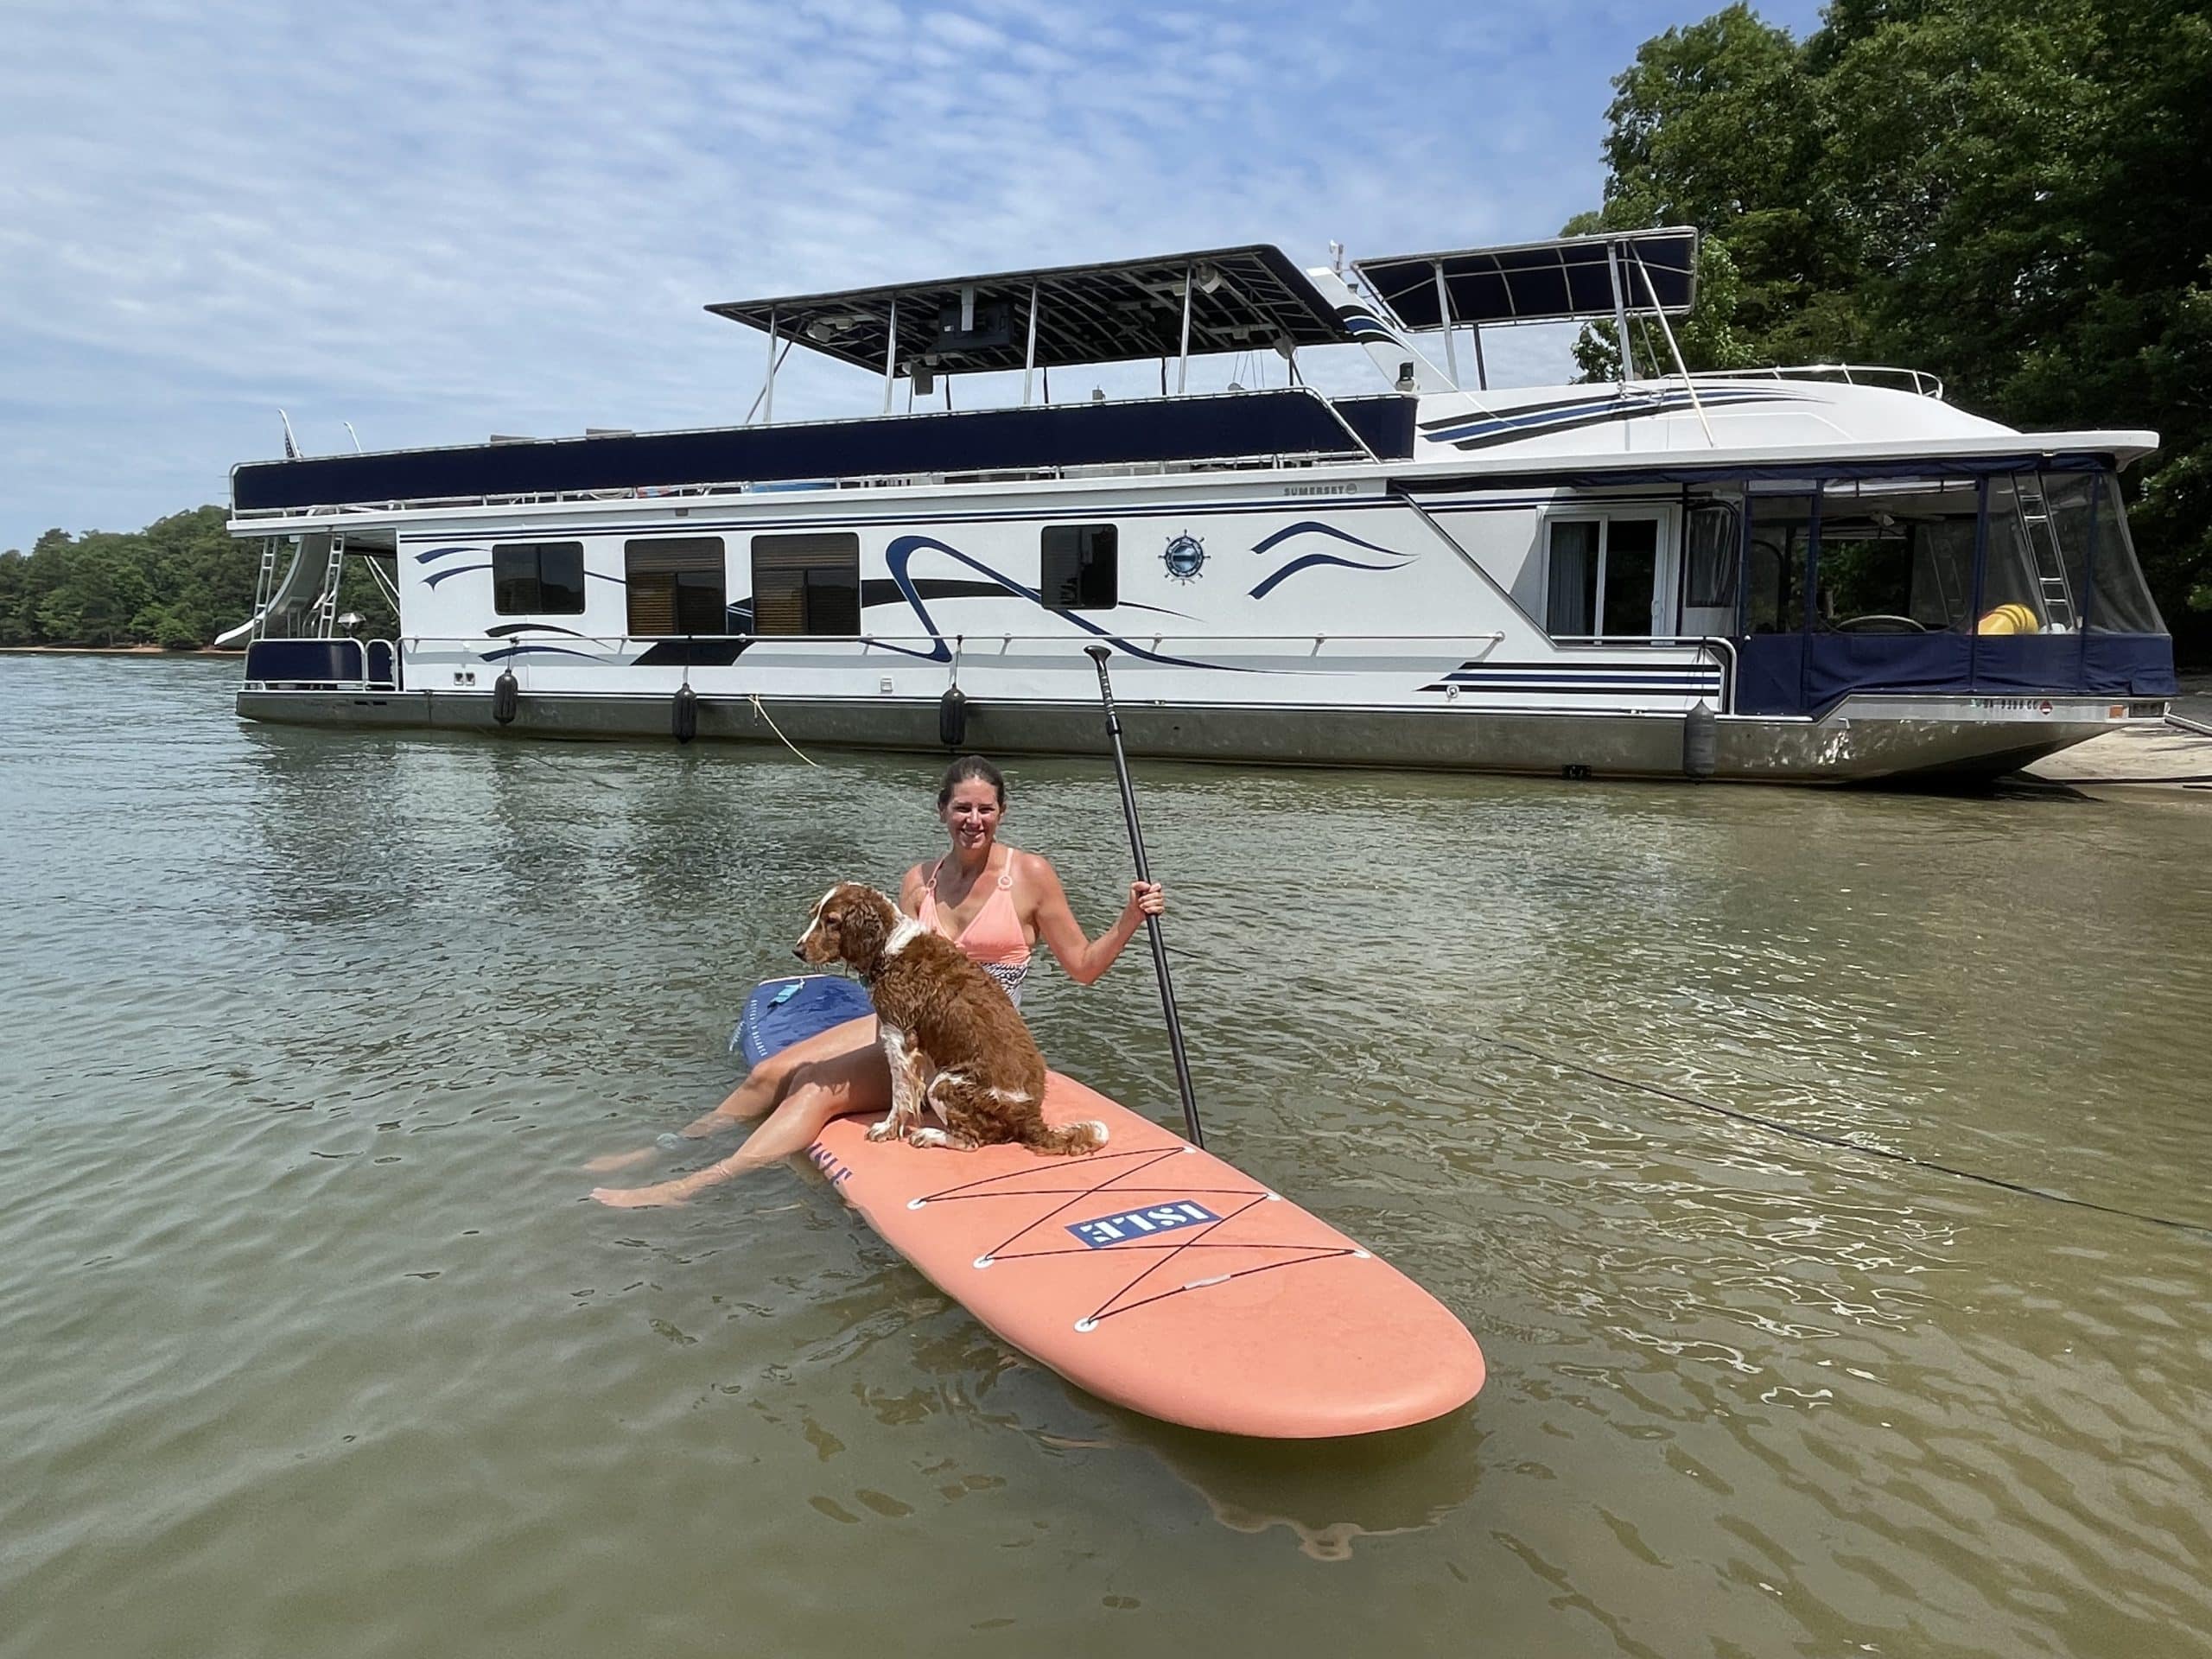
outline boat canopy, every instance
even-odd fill
[[[925,370],[965,373],[1333,344],[1351,339],[1333,308],[1295,264],[1275,245],[1256,245],[1109,263],[1006,272],[842,291],[717,303],[706,309],[852,365],[888,373]]]
[[[1694,297],[1698,232],[1692,227],[1669,228],[1573,237],[1510,246],[1384,257],[1356,261],[1353,267],[1376,300],[1409,332],[1447,326],[1572,321],[1688,311]]]

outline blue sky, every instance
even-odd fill
[[[1592,0],[1420,7],[1343,3],[1152,9],[1018,0],[732,0],[710,7],[628,0],[349,6],[7,0],[0,26],[0,544],[26,549],[46,527],[124,529],[226,494],[230,465],[281,453],[280,405],[309,452],[380,448],[742,421],[760,386],[762,339],[699,308],[717,301],[1264,240],[1321,264],[1332,238],[1357,255],[1541,238],[1599,198],[1606,84],[1648,36],[1715,10],[1718,0]],[[778,419],[865,412],[875,394],[867,376],[794,354],[777,382]],[[1501,379],[1556,378],[1564,350],[1556,331],[1528,330],[1491,349]],[[1770,0],[1761,14],[1802,34],[1816,21],[1814,0]]]

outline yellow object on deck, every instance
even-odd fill
[[[1976,632],[1987,635],[2033,633],[2038,632],[2040,625],[2034,613],[2022,603],[2008,602],[1999,607],[1984,615],[1977,624]]]

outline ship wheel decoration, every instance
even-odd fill
[[[1163,563],[1169,575],[1179,582],[1187,583],[1201,575],[1207,556],[1200,539],[1185,531],[1169,541],[1162,556]]]

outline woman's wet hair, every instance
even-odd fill
[[[981,755],[969,754],[955,760],[943,776],[936,801],[940,810],[948,805],[957,787],[964,781],[977,779],[987,783],[993,788],[999,808],[1003,810],[1006,805],[1006,790],[1003,776],[996,766]]]

